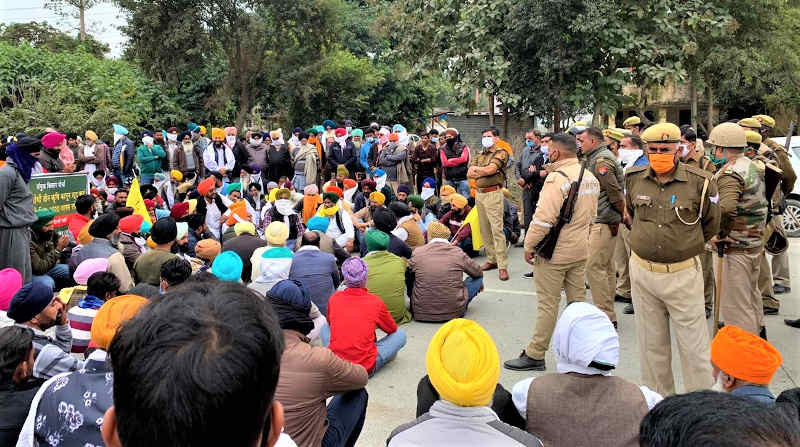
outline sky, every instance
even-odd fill
[[[44,8],[44,0],[0,0],[0,23],[14,23],[35,21],[40,22],[46,22],[55,27],[76,36],[78,32],[78,19],[62,18],[51,10]],[[98,40],[111,46],[110,57],[121,57],[125,36],[115,27],[123,17],[117,6],[107,1],[98,5],[87,11],[87,32]]]

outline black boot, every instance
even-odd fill
[[[766,341],[768,341],[767,337],[766,328],[763,326],[762,326],[760,331],[759,336]]]
[[[505,368],[517,371],[545,371],[545,359],[539,360],[529,357],[524,350],[518,358],[504,362]]]
[[[800,319],[791,320],[789,319],[785,319],[784,321],[786,325],[796,328],[800,328]]]

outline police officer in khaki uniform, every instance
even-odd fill
[[[679,162],[680,129],[672,123],[662,123],[651,126],[641,134],[646,143],[649,165],[629,169],[626,174],[626,205],[631,221],[630,245],[631,249],[630,275],[636,320],[643,381],[645,385],[663,395],[674,394],[675,390],[671,364],[671,332],[675,336],[681,357],[682,373],[686,391],[706,389],[712,385],[709,335],[704,312],[702,270],[699,259],[706,243],[719,231],[719,209],[716,204],[717,196],[716,186],[707,172]]]
[[[708,141],[716,158],[724,158],[727,162],[715,176],[719,192],[719,205],[721,217],[719,234],[711,243],[725,243],[725,254],[722,264],[723,287],[720,297],[720,310],[727,324],[733,325],[758,335],[763,324],[763,308],[757,282],[760,268],[760,257],[763,250],[763,238],[768,209],[764,178],[764,164],[749,159],[743,154],[747,146],[745,130],[735,123],[722,123],[711,131]]]
[[[596,128],[588,128],[577,136],[588,169],[600,182],[601,190],[598,200],[597,214],[589,231],[589,250],[591,255],[587,261],[586,274],[594,304],[606,313],[614,326],[617,327],[617,320],[614,308],[614,298],[616,286],[616,271],[613,261],[619,228],[624,213],[623,172],[621,165],[605,143],[602,131]]]
[[[633,116],[628,118],[623,121],[623,128],[631,132],[632,135],[641,136],[642,131],[644,127],[643,123],[641,121],[640,117],[636,116]]]
[[[577,158],[577,146],[573,137],[560,134],[551,136],[549,151],[551,163],[547,165],[548,174],[540,194],[535,213],[526,233],[524,246],[526,262],[534,262],[537,302],[537,316],[533,338],[520,357],[503,363],[506,368],[514,370],[545,370],[545,356],[555,327],[563,288],[568,303],[585,300],[584,271],[588,253],[586,239],[592,219],[596,213],[600,188],[599,183],[587,168],[584,172],[570,222],[564,225],[558,237],[551,259],[534,256],[536,246],[545,238],[559,219],[562,205],[568,196],[571,185],[580,177],[581,165]]]
[[[790,194],[793,190],[797,177],[789,159],[789,156],[784,147],[779,145],[769,138],[769,132],[775,127],[775,121],[772,117],[765,115],[754,116],[761,124],[759,131],[761,133],[763,140],[760,150],[760,154],[767,155],[765,149],[769,149],[778,161],[778,166],[783,173],[781,185],[781,190],[784,195]],[[774,292],[777,294],[788,293],[791,291],[791,278],[790,273],[788,251],[772,257],[772,269],[774,284]],[[781,212],[775,215],[775,225],[782,228],[783,224],[783,216]]]
[[[468,179],[475,179],[477,187],[476,204],[478,211],[480,230],[487,256],[487,263],[481,267],[483,271],[499,268],[499,280],[504,281],[509,280],[507,246],[503,227],[504,197],[502,189],[505,182],[505,169],[510,155],[503,149],[496,146],[499,136],[493,127],[484,131],[482,135],[482,149],[475,158],[467,173]]]

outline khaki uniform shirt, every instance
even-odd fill
[[[630,237],[630,248],[642,259],[662,263],[673,263],[686,260],[702,253],[705,242],[711,239],[718,232],[720,217],[717,188],[709,173],[680,162],[668,183],[661,184],[649,166],[642,166],[629,169],[626,176],[626,206],[632,221]],[[707,179],[709,183],[707,189],[701,203],[702,190]],[[701,210],[703,216],[694,224]]]
[[[790,194],[793,190],[797,176],[794,171],[785,148],[779,145],[770,139],[766,139],[762,145],[762,149],[758,150],[760,155],[764,155],[770,158],[774,157],[777,162],[778,166],[782,171],[782,178],[781,189],[784,194]],[[771,157],[769,154],[769,149],[775,153]],[[768,150],[764,150],[765,145]]]
[[[473,162],[472,165],[480,167],[486,167],[492,164],[497,165],[497,172],[491,175],[476,178],[476,183],[478,188],[487,188],[493,186],[501,186],[505,184],[505,168],[507,164],[509,155],[506,151],[494,145],[492,148],[482,150],[478,153]]]
[[[545,166],[549,173],[546,178],[537,203],[536,210],[525,236],[525,251],[531,253],[535,251],[535,247],[549,232],[559,219],[562,205],[568,194],[572,183],[578,180],[581,165],[575,157]],[[554,264],[565,264],[585,260],[588,255],[588,238],[589,226],[597,211],[598,198],[600,191],[600,184],[590,170],[586,169],[580,186],[571,221],[562,228],[550,262]],[[566,176],[562,175],[556,171],[563,172]]]

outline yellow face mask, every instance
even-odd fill
[[[650,165],[654,172],[658,174],[664,174],[668,172],[674,168],[675,164],[675,159],[674,154],[652,153],[648,155]]]

